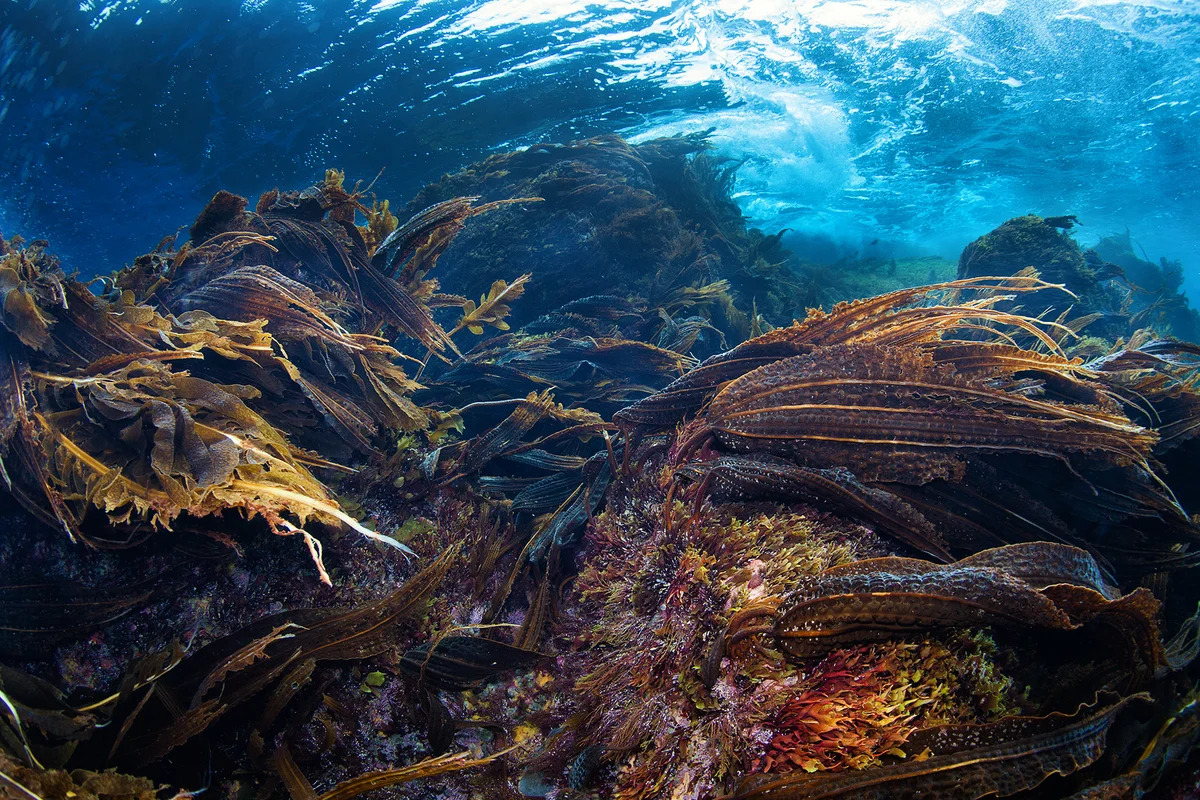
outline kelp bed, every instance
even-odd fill
[[[223,191],[202,211],[182,245],[172,237],[122,271],[87,284],[65,274],[44,243],[0,243],[2,478],[8,494],[0,608],[0,793],[13,798],[178,798],[202,792],[240,798],[464,797],[769,798],[1022,796],[1112,798],[1186,791],[1185,763],[1200,735],[1194,662],[1200,647],[1196,566],[1200,347],[1164,336],[1150,315],[1126,314],[1125,329],[1034,269],[1019,268],[848,302],[774,329],[758,305],[754,280],[771,284],[765,308],[780,314],[790,296],[775,239],[747,230],[726,202],[733,171],[707,159],[702,136],[631,145],[612,137],[497,157],[432,189],[519,179],[522,189],[504,197],[442,197],[404,222],[334,171],[304,192],[267,192],[255,205]],[[632,264],[630,243],[659,236],[636,283],[611,280],[604,292],[561,298],[561,282],[536,291],[544,306],[514,312],[535,296],[539,270],[499,257],[477,300],[444,293],[433,270],[460,232],[476,231],[461,260],[479,259],[481,232],[518,239],[533,253],[535,233],[574,220]]]

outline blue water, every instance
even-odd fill
[[[602,0],[312,0],[0,0],[0,231],[49,238],[69,266],[89,274],[119,267],[189,221],[218,187],[249,195],[274,186],[293,188],[315,182],[329,165],[370,181],[384,167],[375,190],[402,203],[424,184],[485,155],[545,140],[565,140],[614,130],[635,138],[712,128],[718,150],[742,161],[736,199],[755,225],[827,236],[835,249],[861,249],[877,238],[893,251],[956,255],[966,242],[1018,213],[1078,214],[1083,244],[1127,227],[1150,258],[1182,259],[1193,297],[1200,292],[1200,3],[1193,0],[948,0],[941,2],[886,0]]]

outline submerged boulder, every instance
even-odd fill
[[[706,134],[655,139],[633,145],[615,134],[564,144],[539,144],[524,150],[492,156],[425,187],[407,206],[412,213],[452,197],[470,195],[488,201],[512,197],[542,197],[543,204],[500,209],[464,230],[439,263],[439,279],[471,295],[485,292],[494,280],[510,276],[514,264],[535,276],[523,305],[514,312],[514,322],[524,324],[541,312],[593,294],[618,294],[672,314],[683,307],[700,311],[735,342],[750,335],[752,308],[777,324],[804,314],[779,270],[788,255],[777,238],[749,227],[730,195],[737,164],[711,155]],[[700,296],[695,293],[722,281],[728,284]]]
[[[1066,232],[1074,218],[1064,217],[1045,218],[1031,214],[1011,219],[967,245],[959,258],[958,278],[1014,275],[1032,268],[1043,280],[1064,286],[1075,298],[1059,292],[1044,292],[1022,298],[1022,311],[1033,316],[1048,314],[1056,317],[1071,307],[1077,314],[1096,313],[1100,315],[1086,330],[1089,335],[1113,340],[1127,334],[1129,326],[1123,307],[1124,293],[1108,281],[1121,273],[1114,265],[1107,264],[1092,251],[1084,252]]]

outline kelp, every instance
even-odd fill
[[[211,744],[224,781],[232,763],[245,789],[313,800],[336,779],[330,760],[352,751],[363,774],[325,793],[333,800],[514,755],[533,792],[592,786],[621,798],[678,795],[768,797],[1010,794],[1070,774],[1069,788],[1153,778],[1197,741],[1185,696],[1200,636],[1176,611],[1195,591],[1166,575],[1197,563],[1188,463],[1200,424],[1200,349],[1141,333],[1107,351],[1075,343],[1100,316],[1028,316],[1024,303],[1071,293],[1032,274],[974,277],[841,304],[779,329],[786,275],[778,237],[750,235],[725,196],[732,174],[695,137],[630,144],[612,138],[494,158],[478,176],[449,176],[406,222],[334,171],[305,191],[264,193],[255,207],[229,192],[214,196],[177,249],[173,237],[94,290],[66,276],[41,245],[1,248],[0,466],[6,487],[38,519],[95,546],[135,546],[159,529],[184,543],[198,529],[244,560],[209,562],[246,593],[236,602],[190,604],[186,624],[205,647],[173,643],[133,663],[122,681],[76,702],[3,672],[3,750],[30,764],[133,768],[169,776]],[[174,592],[113,583],[100,571],[53,603],[49,584],[0,587],[0,646],[26,647],[99,626],[123,654],[161,632],[126,613]],[[396,590],[354,608],[301,601],[284,565],[266,568],[232,513],[303,541],[323,582],[344,597],[403,570],[310,525],[348,525],[383,546],[442,555]],[[589,268],[591,248],[563,264],[597,284],[580,298],[540,256],[507,261],[497,254],[538,244],[515,222],[556,220],[641,276]],[[485,728],[499,754],[443,757],[463,727]],[[1172,725],[1122,714],[1144,688],[1176,712]],[[501,772],[454,779],[454,791],[502,791],[513,783]],[[425,729],[434,758],[399,769],[369,770],[411,760],[412,725]],[[516,201],[494,194],[511,178],[527,182]],[[487,251],[489,263],[463,280],[463,264]],[[1119,716],[1121,738],[1098,759]],[[1159,624],[1180,632],[1164,644]]]
[[[1155,434],[1132,424],[1118,409],[1067,405],[993,387],[979,380],[940,368],[918,354],[870,345],[834,345],[814,354],[776,361],[727,384],[714,398],[705,415],[705,426],[724,446],[741,451],[758,449],[799,458],[804,465],[821,468],[846,467],[862,480],[924,483],[933,478],[961,475],[964,456],[982,453],[1021,453],[1064,459],[1074,452],[1087,453],[1114,466],[1137,465],[1148,470]]]
[[[20,247],[21,242],[14,241],[11,248],[0,260],[0,319],[7,330],[18,338],[23,345],[52,354],[56,351],[49,332],[56,319],[50,309],[67,306],[62,284],[65,277],[56,260],[45,250],[45,243],[36,243],[27,248]]]
[[[0,792],[16,800],[50,800],[54,798],[77,798],[81,800],[156,800],[160,787],[148,778],[119,773],[115,770],[97,771],[78,769],[71,770],[55,769],[41,770],[11,761],[4,753],[0,751]]]
[[[1080,549],[1049,543],[986,551],[948,566],[897,557],[872,559],[834,568],[802,582],[789,593],[777,611],[773,634],[785,651],[800,658],[822,653],[839,646],[941,627],[999,626],[1013,628],[1037,627],[1072,632],[1100,617],[1119,634],[1140,660],[1143,674],[1152,675],[1166,664],[1156,620],[1160,605],[1145,588],[1115,598],[1095,561]]]
[[[680,477],[701,482],[697,502],[711,485],[724,497],[803,500],[862,518],[918,550],[946,559],[950,550],[967,551],[1014,541],[1048,539],[1097,547],[1110,558],[1121,558],[1107,531],[1118,526],[1141,543],[1140,521],[1154,520],[1166,534],[1160,541],[1143,543],[1161,552],[1192,537],[1194,529],[1158,459],[1196,431],[1195,357],[1184,348],[1138,341],[1163,357],[1132,348],[1090,363],[1063,355],[1058,341],[1073,335],[1068,326],[998,310],[995,305],[1026,293],[1062,289],[1028,274],[1004,278],[967,279],[838,305],[828,314],[818,311],[793,326],[768,332],[704,362],[661,390],[614,414],[633,451],[643,435],[687,421],[673,448]],[[1006,498],[1021,497],[1020,509]],[[1046,494],[1051,483],[1064,490]]]
[[[201,310],[245,323],[264,320],[278,346],[263,342],[271,350],[268,357],[260,348],[255,361],[265,369],[277,371],[277,380],[292,380],[329,425],[369,452],[371,439],[383,428],[409,431],[425,428],[429,416],[408,398],[420,385],[408,378],[396,362],[401,354],[377,336],[350,333],[323,311],[320,299],[309,288],[267,267],[241,267],[185,296],[180,302],[182,307]],[[365,407],[367,417],[360,416],[358,406]]]
[[[372,456],[382,432],[423,430],[432,417],[409,398],[418,387],[397,363],[404,356],[376,333],[383,322],[439,353],[456,349],[424,304],[372,266],[353,220],[361,194],[344,190],[340,173],[329,173],[324,183],[300,193],[268,193],[251,214],[244,199],[220,192],[192,225],[192,241],[173,254],[165,243],[98,298],[66,277],[41,247],[6,250],[5,263],[14,275],[5,290],[14,334],[31,342],[37,363],[31,364],[18,337],[4,376],[13,391],[6,406],[2,457],[16,451],[24,473],[14,492],[32,512],[83,540],[82,520],[89,506],[99,508],[120,526],[145,518],[155,527],[169,527],[181,514],[199,518],[233,508],[266,519],[277,532],[301,532],[321,571],[319,542],[301,528],[308,517],[346,524],[374,537],[339,509],[330,492],[307,467],[342,468],[293,444],[291,437],[343,455],[347,449]],[[443,247],[465,217],[400,227],[390,243],[421,262],[422,274],[433,267],[437,253],[422,236],[441,229]],[[518,295],[526,276],[465,318],[468,327],[480,322],[502,326],[507,302]],[[155,294],[177,315],[162,313],[140,301]],[[485,210],[465,204],[466,217]]]
[[[323,185],[301,193],[270,193],[261,197],[255,213],[246,213],[247,200],[223,193],[217,194],[190,230],[196,253],[212,238],[233,235],[264,235],[274,237],[275,254],[265,249],[245,251],[242,258],[258,256],[258,260],[247,265],[267,265],[290,279],[306,283],[311,290],[327,294],[326,311],[339,307],[353,315],[358,331],[371,334],[380,322],[415,340],[440,357],[458,350],[448,334],[434,321],[429,308],[437,284],[424,278],[467,218],[497,207],[500,203],[473,206],[471,198],[459,198],[399,225],[371,253],[361,231],[353,225],[353,210],[366,210],[334,180],[332,185]],[[174,267],[171,287],[163,293],[172,308],[194,290],[202,288],[237,266],[232,254],[202,260],[189,255]],[[338,208],[349,208],[349,213],[338,214]]]
[[[367,659],[394,645],[396,621],[412,613],[437,588],[458,555],[453,547],[397,589],[379,600],[349,609],[299,609],[270,616],[206,646],[145,687],[147,693],[159,698],[168,711],[174,705],[180,713],[166,715],[157,724],[142,717],[126,742],[117,741],[113,748],[153,762],[206,730],[225,714],[260,694],[277,681],[290,679],[296,682],[318,662]],[[275,695],[261,717],[259,727],[265,730],[299,687]],[[142,712],[139,705],[132,714]]]
[[[428,758],[411,765],[404,767],[371,773],[345,781],[320,796],[317,800],[349,800],[368,791],[418,780],[426,779],[487,765],[502,757],[503,753],[496,753],[479,758],[467,750],[461,752]]]
[[[522,323],[580,298],[615,293],[614,287],[645,308],[648,321],[657,331],[660,308],[672,318],[696,315],[733,342],[744,338],[750,326],[742,310],[755,301],[774,319],[789,319],[804,310],[790,290],[784,269],[765,276],[758,264],[782,262],[788,255],[777,239],[750,228],[729,195],[729,177],[737,167],[710,154],[706,133],[630,143],[614,135],[562,144],[540,143],[522,151],[495,155],[426,187],[408,206],[411,212],[464,195],[490,200],[535,195],[545,200],[536,206],[501,209],[465,232],[443,266],[446,279],[477,295],[499,277],[501,264],[524,264],[542,279],[532,290],[533,300],[517,317]],[[720,336],[713,335],[700,345],[706,355],[719,347]],[[625,329],[625,337],[656,342],[645,330],[636,335]]]
[[[944,561],[951,560],[946,543],[931,523],[914,508],[884,489],[864,485],[847,469],[809,469],[770,455],[761,453],[744,456],[720,456],[710,461],[687,465],[673,472],[673,479],[690,478],[698,483],[695,500],[697,506],[703,501],[706,491],[711,488],[721,500],[770,498],[809,502],[836,508],[841,512],[870,522],[911,547]]]
[[[0,586],[0,653],[10,656],[44,656],[55,644],[80,633],[100,627],[120,618],[151,598],[157,588],[158,578],[139,584],[121,587],[92,587],[69,581],[46,582]]]
[[[478,305],[469,299],[463,306],[463,315],[450,335],[465,328],[475,335],[483,335],[483,324],[489,324],[501,331],[507,331],[510,327],[505,320],[511,310],[508,304],[523,295],[525,283],[532,277],[526,273],[510,283],[500,280],[494,282],[488,293],[480,298]]]
[[[845,797],[874,798],[927,795],[968,800],[989,796],[1007,797],[1038,786],[1054,775],[1070,775],[1095,762],[1105,749],[1107,735],[1117,716],[1129,706],[1149,699],[1148,695],[1132,695],[1115,702],[1081,709],[1073,715],[1053,714],[1044,718],[1009,718],[985,725],[944,727],[919,733],[909,744],[909,749],[929,748],[930,757],[883,768],[836,774],[748,777],[730,800],[791,800]]]
[[[528,667],[545,657],[540,653],[482,637],[457,634],[450,634],[409,650],[401,657],[400,666],[405,672],[417,678],[423,686],[435,689],[462,691],[476,688],[484,681],[506,671]]]
[[[285,513],[295,513],[301,525],[310,515],[362,528],[342,512],[322,484],[296,459],[286,440],[242,400],[257,393],[245,387],[221,386],[170,369],[161,362],[140,360],[111,373],[75,378],[34,373],[45,407],[33,416],[33,424],[56,482],[53,492],[82,507],[74,513],[78,519],[89,505],[99,508],[119,524],[141,517],[160,527],[168,527],[181,513],[200,518],[234,507],[282,528]]]
[[[526,335],[523,331],[483,341],[469,352],[463,361],[427,384],[441,395],[464,399],[477,397],[480,391],[496,397],[512,396],[550,386],[556,387],[557,396],[593,408],[614,408],[649,394],[666,385],[693,363],[689,357],[645,342],[616,338],[577,337],[546,334]]]
[[[991,306],[1015,294],[1061,288],[1029,276],[1015,276],[1008,279],[988,278],[970,279],[907,289],[871,298],[837,304],[830,313],[813,309],[804,321],[760,335],[722,353],[714,355],[658,393],[621,410],[613,419],[624,428],[645,433],[671,426],[699,410],[722,386],[759,368],[788,357],[806,355],[816,347],[858,343],[880,346],[938,346],[957,339],[958,335],[982,331],[998,337],[1004,334],[992,326],[1013,325],[1039,342],[1054,347],[1054,341],[1045,331],[1046,323],[1010,314],[996,312]],[[976,300],[964,302],[958,296],[967,291],[980,295]],[[959,301],[955,304],[940,303],[941,298]]]

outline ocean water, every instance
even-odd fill
[[[376,192],[402,203],[427,182],[494,152],[616,131],[632,139],[709,129],[719,153],[740,160],[735,199],[754,225],[824,244],[831,257],[872,247],[894,254],[958,254],[964,244],[1016,214],[1079,215],[1081,244],[1127,229],[1149,260],[1182,260],[1187,290],[1200,290],[1200,4],[1192,0],[318,0],[0,0],[0,231],[50,239],[69,267],[89,275],[118,268],[184,224],[221,187],[252,197],[266,188],[307,186],[331,166],[376,183]]]

